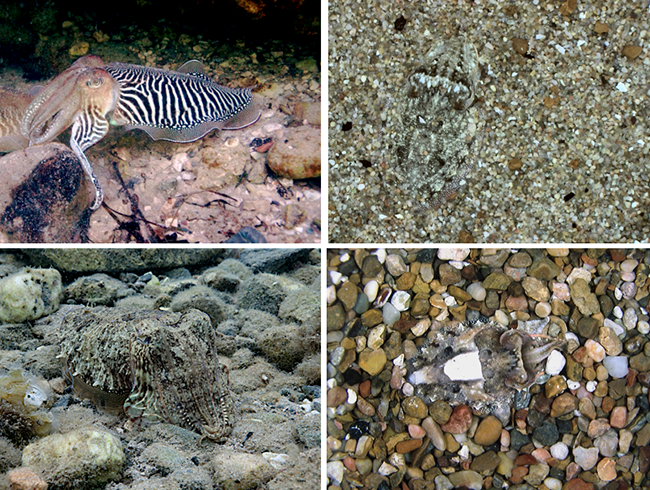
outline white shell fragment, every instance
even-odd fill
[[[446,362],[443,368],[444,374],[448,376],[451,380],[456,381],[484,380],[483,376],[481,364],[478,351],[465,352],[467,353],[460,354]]]

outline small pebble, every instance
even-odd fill
[[[569,453],[569,449],[567,445],[563,442],[557,442],[550,447],[550,451],[552,456],[558,460],[562,461],[566,459]]]
[[[560,374],[566,364],[566,358],[562,353],[557,350],[553,350],[547,359],[545,372],[552,376]]]
[[[580,466],[583,470],[587,471],[593,468],[596,464],[598,460],[599,451],[596,447],[586,448],[579,446],[575,448],[574,447],[573,452],[575,463]]]

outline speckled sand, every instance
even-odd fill
[[[650,232],[647,207],[650,200],[648,165],[650,158],[650,91],[648,47],[650,12],[647,2],[610,1],[606,7],[599,2],[579,2],[573,13],[562,15],[571,7],[558,1],[470,2],[375,0],[338,0],[329,2],[329,242],[592,242],[647,242]],[[412,215],[409,196],[381,184],[394,166],[392,149],[397,107],[395,94],[402,90],[405,77],[435,40],[460,33],[467,35],[478,51],[482,74],[477,89],[478,129],[472,146],[477,166],[455,198],[423,216]],[[622,54],[624,46],[639,45],[644,49],[633,61]],[[527,40],[528,52],[522,56],[513,48],[513,37]],[[594,31],[597,20],[607,25],[609,31],[601,34]],[[394,23],[402,15],[407,22],[400,32]],[[520,170],[511,170],[516,158],[522,162]],[[343,132],[342,124],[352,122],[352,129]]]

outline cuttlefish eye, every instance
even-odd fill
[[[95,78],[86,81],[86,85],[91,88],[96,88],[102,85],[103,83],[103,79],[101,78]]]

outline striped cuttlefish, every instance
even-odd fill
[[[84,152],[103,138],[107,133],[110,125],[125,126],[125,130],[142,129],[153,139],[184,143],[198,140],[214,129],[241,129],[256,122],[260,116],[260,105],[249,88],[229,88],[217,84],[204,74],[201,63],[195,60],[189,61],[175,71],[114,62],[106,64],[98,56],[88,55],[79,59],[45,86],[37,95],[24,94],[8,89],[0,89],[0,151],[11,151],[34,145],[48,143],[71,126],[70,145],[94,185],[96,193],[91,209],[96,210],[104,200],[101,186]]]

